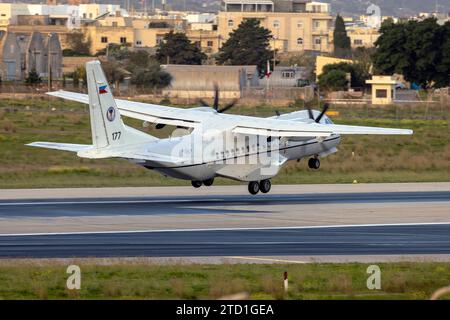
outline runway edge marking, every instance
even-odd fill
[[[450,225],[450,222],[427,222],[423,223],[401,223],[379,224],[358,224],[336,225],[308,226],[273,227],[227,228],[203,228],[181,229],[166,229],[154,230],[150,229],[144,230],[131,230],[91,231],[69,232],[58,232],[36,233],[24,233],[0,234],[0,237],[9,237],[32,236],[41,236],[64,235],[79,235],[102,234],[123,234],[146,233],[157,233],[180,232],[197,232],[220,231],[254,231],[277,230],[286,230],[309,229],[320,229],[343,228],[373,227],[387,227],[391,226],[395,227],[406,226],[427,226]]]

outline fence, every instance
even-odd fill
[[[242,89],[241,97],[246,99],[265,100],[289,100],[293,101],[299,99],[307,101],[311,101],[314,97],[314,92],[313,88],[308,86],[309,87],[269,87],[268,89],[263,87],[250,87]]]

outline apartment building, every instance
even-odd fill
[[[273,36],[271,46],[281,52],[313,51],[324,52],[332,52],[332,44],[330,40],[330,33],[333,18],[330,13],[330,5],[326,3],[314,2],[307,0],[223,0],[221,10],[218,15],[218,32],[221,42],[226,41],[233,30],[237,28],[242,21],[246,19],[255,19],[259,20],[262,26],[270,30]]]
[[[85,23],[93,22],[96,19],[105,15],[113,15],[128,16],[128,12],[119,5],[107,4],[95,4],[97,3],[72,5],[67,4],[37,4],[15,3],[0,3],[0,29],[6,30],[4,29],[11,25],[19,25],[21,16],[42,16],[47,19],[49,25],[59,25],[67,27],[69,29],[79,28]]]
[[[364,47],[367,48],[374,47],[375,42],[379,38],[380,34],[378,29],[371,28],[367,27],[353,27],[351,28],[347,28],[347,34],[351,40],[351,44],[352,48]]]

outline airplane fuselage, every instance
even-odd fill
[[[187,135],[182,137],[163,139],[146,146],[146,151],[154,154],[175,155],[185,158],[182,162],[134,160],[132,162],[174,178],[194,181],[204,181],[219,176],[241,181],[258,181],[271,178],[277,175],[282,166],[289,160],[297,160],[308,157],[320,157],[336,152],[336,147],[340,144],[340,135],[333,135],[322,140],[316,138],[312,139],[300,138],[296,139],[272,138],[268,139],[261,136],[253,140],[235,135],[227,139],[227,133],[209,138],[210,143],[203,138],[195,144],[192,135]]]

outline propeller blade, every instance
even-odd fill
[[[202,99],[199,99],[200,104],[205,107],[210,107],[210,106],[207,102]]]
[[[307,107],[309,117],[311,120],[315,120],[314,117],[312,110],[309,106],[308,109]]]
[[[217,83],[215,83],[214,86],[214,99],[213,108],[217,111],[218,111],[219,105],[219,87]]]
[[[222,113],[234,107],[237,102],[237,99],[235,99],[230,103],[229,103],[222,108],[223,109],[218,110],[219,113]]]
[[[321,113],[315,120],[316,123],[319,123],[329,108],[329,104],[327,103],[325,104],[324,105],[323,109]]]

